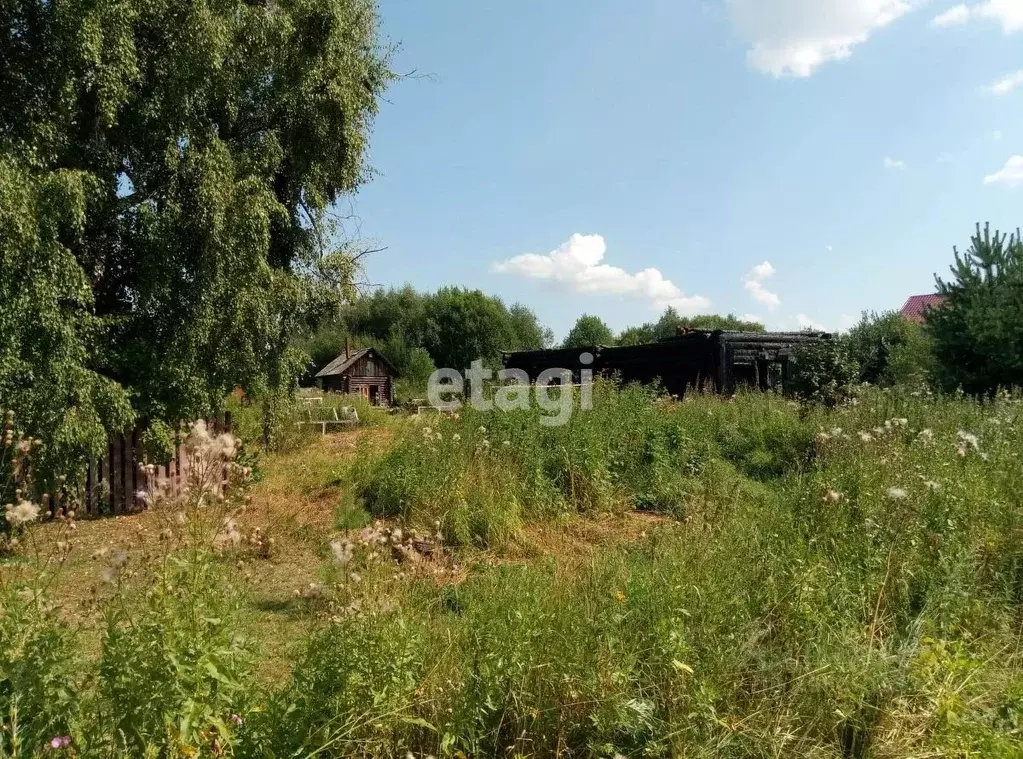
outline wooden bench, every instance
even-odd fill
[[[300,420],[295,424],[302,425],[309,425],[320,426],[322,435],[327,435],[328,427],[340,427],[353,426],[359,424],[359,417],[357,411],[354,407],[341,407],[339,415],[339,408],[334,407],[330,409],[331,415],[327,418],[322,418],[314,419],[311,409],[306,411],[307,420]]]

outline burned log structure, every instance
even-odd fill
[[[580,382],[582,369],[592,369],[593,376],[616,377],[623,383],[659,384],[669,394],[681,397],[690,389],[729,394],[743,386],[765,390],[783,386],[790,375],[792,351],[799,345],[831,339],[829,334],[817,332],[780,332],[770,333],[688,330],[677,336],[649,344],[617,347],[608,346],[507,353],[502,356],[505,369],[522,369],[534,383],[544,371],[562,369],[570,371],[574,382]]]

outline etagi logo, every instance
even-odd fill
[[[494,381],[494,371],[484,366],[482,360],[475,360],[465,374],[450,368],[438,369],[430,376],[427,387],[429,404],[442,411],[451,412],[461,409],[464,404],[466,382],[469,387],[468,403],[472,408],[485,411],[496,409],[506,412],[514,410],[529,410],[535,394],[535,402],[546,414],[541,417],[541,424],[552,427],[566,425],[576,407],[575,394],[579,390],[579,410],[590,410],[592,406],[593,372],[592,368],[579,369],[579,384],[573,384],[574,375],[572,369],[552,368],[539,373],[533,385],[527,372],[521,369],[501,369],[496,374],[498,384],[493,388],[492,399],[484,395],[485,383]],[[590,367],[594,362],[593,354],[585,352],[580,355],[579,362],[582,367]]]

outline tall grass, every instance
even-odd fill
[[[176,578],[171,605],[159,595],[131,607],[131,619],[145,631],[117,650],[141,650],[138,667],[125,653],[116,677],[110,668],[67,663],[57,654],[74,646],[14,588],[0,614],[0,708],[21,715],[19,704],[31,704],[32,729],[24,734],[23,755],[53,731],[71,730],[79,756],[139,748],[114,727],[127,717],[146,747],[160,756],[231,753],[236,756],[625,756],[751,757],[1023,756],[1023,671],[1019,652],[1023,600],[1023,414],[1015,399],[984,403],[890,392],[864,392],[857,404],[829,412],[797,408],[778,397],[742,396],[730,400],[700,397],[670,404],[636,388],[599,387],[593,412],[576,414],[565,428],[544,428],[536,410],[506,415],[465,410],[458,417],[402,422],[390,450],[379,457],[362,457],[350,476],[375,515],[404,519],[406,529],[440,522],[450,545],[500,546],[514,540],[522,524],[556,515],[652,508],[678,520],[667,520],[638,543],[603,547],[582,561],[499,562],[475,567],[463,581],[438,583],[429,573],[402,577],[381,566],[358,582],[346,551],[326,551],[326,563],[345,562],[344,572],[326,572],[328,613],[300,646],[290,681],[260,690],[254,687],[231,631],[233,595],[218,581],[197,586]],[[198,694],[201,727],[184,740],[166,726],[180,729],[189,701],[165,694]],[[65,727],[63,715],[104,703],[105,720]],[[189,572],[204,578],[209,553],[175,554]],[[74,666],[92,674],[63,681],[55,674]],[[181,671],[148,662],[190,662]]]

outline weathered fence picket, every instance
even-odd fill
[[[150,482],[157,481],[165,492],[173,496],[180,495],[188,480],[188,468],[189,458],[184,448],[184,436],[179,433],[175,434],[173,455],[168,462],[157,466],[154,474],[148,478],[143,470],[147,463],[141,446],[141,430],[134,429],[127,433],[110,439],[105,457],[89,459],[84,477],[81,506],[88,515],[129,513],[141,507],[138,495]],[[211,430],[219,434],[232,429],[230,412],[226,412],[206,421]],[[54,511],[57,507],[57,499],[51,496],[49,507]]]

